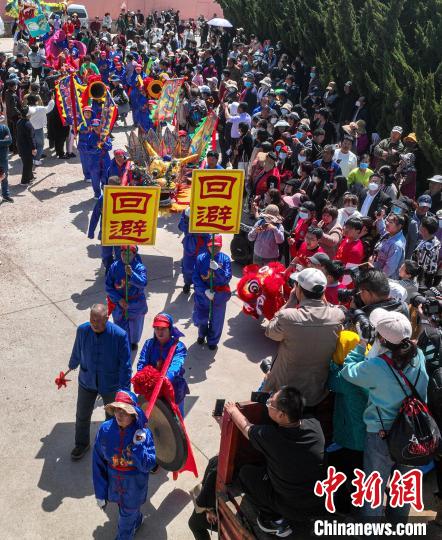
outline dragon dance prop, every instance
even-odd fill
[[[165,81],[159,98],[156,105],[151,112],[151,116],[152,120],[156,126],[163,122],[167,122],[171,123],[175,115],[181,90],[182,85],[185,79],[181,78],[179,79],[169,79]]]
[[[34,17],[38,13],[49,13],[59,11],[64,12],[66,9],[66,3],[64,2],[54,3],[37,0],[28,0],[25,2],[19,2],[19,0],[12,0],[5,5],[5,14],[13,18],[20,18],[22,16],[24,20]],[[32,9],[32,14],[30,13]]]
[[[69,125],[73,127],[74,135],[77,135],[78,127],[84,120],[81,102],[82,96],[86,86],[81,84],[80,80],[73,74],[71,74],[57,81],[55,85],[56,104],[61,118],[64,125]]]

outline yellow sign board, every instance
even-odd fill
[[[154,186],[147,187],[117,186],[105,186],[103,193],[102,236],[102,245],[110,246],[115,245],[154,245],[155,241],[161,188]]]
[[[191,193],[191,207],[189,229],[191,233],[237,234],[240,230],[244,185],[244,170],[229,170],[201,169],[193,171]]]

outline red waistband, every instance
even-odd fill
[[[221,286],[214,286],[213,289],[216,292],[226,292],[230,293],[231,291],[229,285],[225,285]]]

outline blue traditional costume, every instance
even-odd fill
[[[108,136],[103,143],[100,143],[100,135],[93,131],[92,130],[87,139],[87,145],[86,149],[88,158],[89,171],[91,175],[93,188],[95,197],[99,199],[101,192],[101,187],[106,184],[107,178],[107,172],[110,165],[110,159],[109,152],[112,148],[112,145]],[[97,118],[91,121],[92,128],[100,125],[100,122]]]
[[[111,302],[116,305],[112,312],[114,322],[128,333],[130,342],[133,348],[137,345],[141,338],[144,322],[145,315],[148,311],[146,298],[144,290],[148,281],[146,268],[137,254],[137,246],[130,246],[130,251],[135,255],[130,263],[132,273],[129,277],[128,298],[128,304],[127,317],[124,310],[119,303],[121,299],[125,299],[126,285],[126,281],[125,262],[121,259],[126,257],[125,251],[127,246],[122,246],[121,258],[113,263],[110,267],[106,277],[106,293]]]
[[[92,111],[92,107],[85,107],[82,111],[90,111],[92,114],[91,118],[87,119],[78,126],[78,141],[77,148],[79,152],[84,178],[87,181],[92,179],[89,166],[89,155],[87,151],[87,144],[88,138],[90,134],[90,129],[91,123],[94,117]]]
[[[194,300],[193,322],[198,328],[198,342],[202,344],[206,337],[209,348],[215,349],[219,342],[221,337],[225,317],[226,305],[231,296],[229,284],[232,277],[231,262],[230,258],[226,254],[219,252],[213,257],[217,267],[214,271],[210,267],[211,259],[211,255],[210,251],[212,244],[210,239],[207,247],[207,251],[197,257],[193,274],[193,282],[195,291]],[[214,239],[214,246],[222,247],[222,239],[221,235],[216,235]],[[210,291],[210,276],[213,272],[213,292]],[[212,305],[211,320],[209,321],[210,302],[212,301]]]
[[[184,364],[187,354],[187,348],[178,338],[184,335],[174,326],[173,319],[168,313],[160,313],[154,318],[153,327],[161,327],[170,329],[170,338],[167,343],[161,344],[154,334],[154,337],[146,340],[139,357],[137,367],[137,372],[148,366],[152,366],[161,371],[161,366],[168,355],[172,346],[177,342],[177,346],[175,350],[169,367],[165,375],[173,385],[175,397],[175,403],[179,406],[182,416],[185,395],[189,393],[189,389],[186,381],[183,376],[185,372]]]
[[[189,233],[189,209],[187,209],[182,212],[180,221],[178,225],[179,230],[184,233],[184,237],[182,241],[183,247],[183,257],[181,262],[181,266],[184,280],[184,292],[189,292],[193,277],[193,273],[197,256],[206,251],[207,243],[210,238],[210,234]]]
[[[130,425],[124,428],[120,428],[115,417],[103,423],[99,429],[94,446],[93,461],[93,479],[95,495],[98,504],[103,510],[108,501],[117,503],[119,507],[118,534],[117,540],[132,540],[143,519],[140,508],[145,503],[147,496],[149,472],[155,466],[156,460],[155,450],[151,432],[147,427],[147,420],[143,412],[137,405],[137,398],[135,394],[129,391],[120,390],[116,395],[114,402],[106,406],[106,413],[115,414],[115,409],[123,409],[126,413],[134,415],[134,420]]]

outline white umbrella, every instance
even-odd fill
[[[228,20],[221,18],[214,18],[209,21],[208,20],[208,25],[217,27],[232,28],[233,28],[233,26]]]

